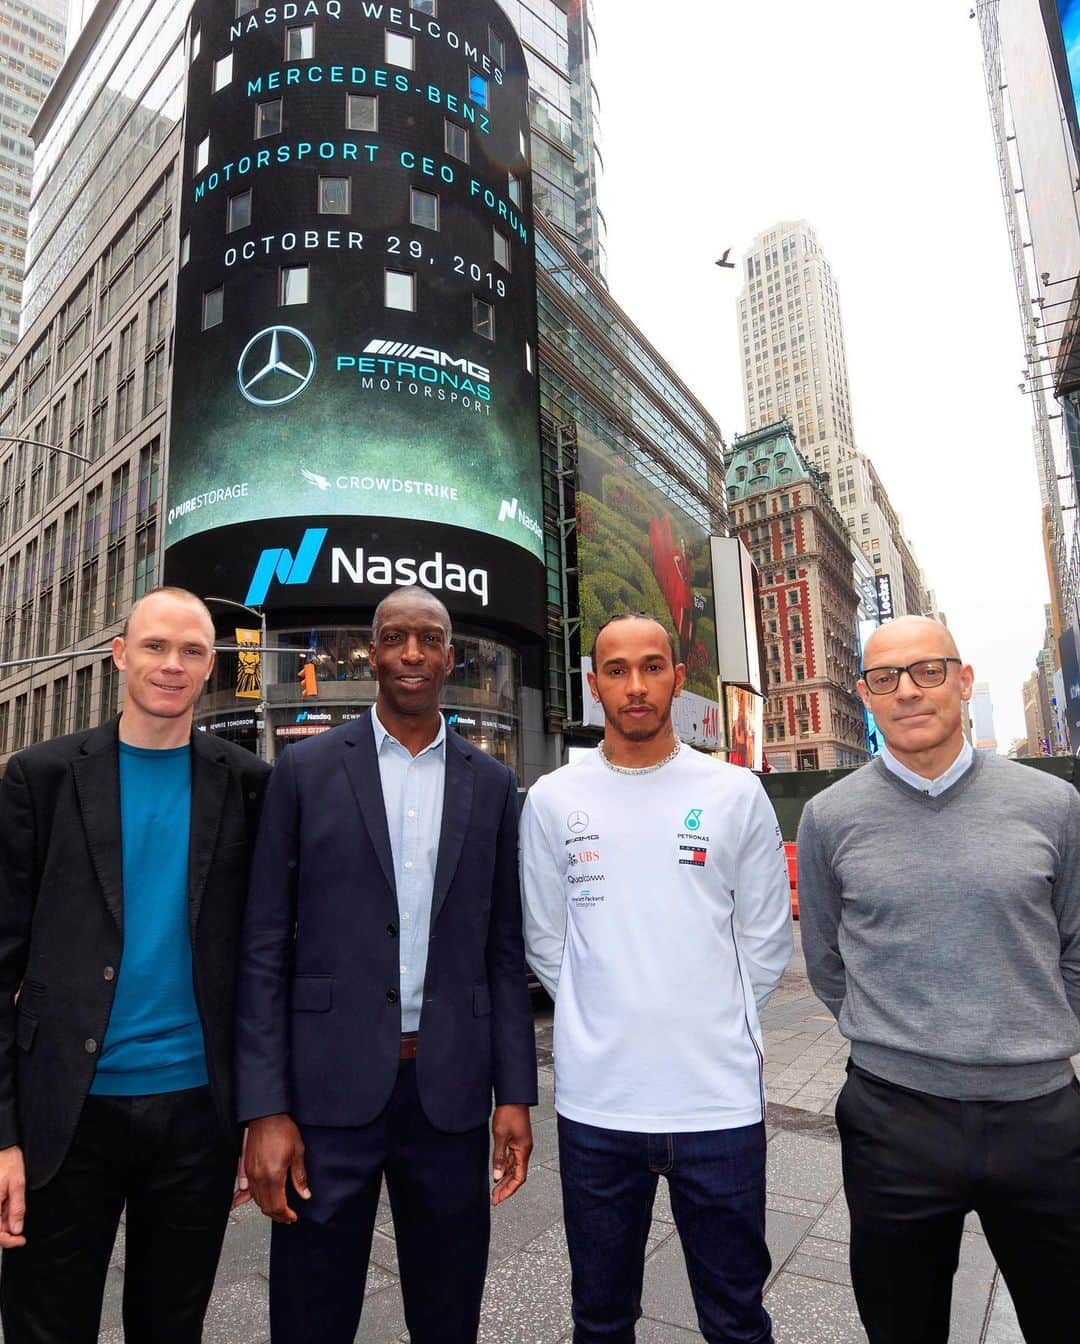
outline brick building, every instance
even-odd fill
[[[762,626],[766,656],[765,752],[772,769],[784,771],[858,766],[868,759],[863,711],[854,689],[858,675],[857,600],[849,538],[842,518],[831,502],[820,474],[798,451],[790,422],[782,420],[736,438],[727,458],[726,478],[732,531],[747,545],[761,573]]]

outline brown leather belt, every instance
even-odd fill
[[[417,1057],[418,1033],[410,1033],[408,1034],[403,1034],[400,1039],[400,1060],[413,1060]]]

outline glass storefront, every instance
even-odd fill
[[[268,633],[267,642],[275,651],[263,656],[263,684],[259,698],[239,698],[236,691],[240,677],[239,654],[220,652],[209,684],[197,710],[197,726],[257,751],[262,737],[268,736],[266,756],[272,760],[293,743],[359,717],[375,699],[377,685],[369,659],[370,627],[332,627]],[[451,728],[521,774],[521,735],[519,693],[521,674],[519,655],[512,648],[492,640],[454,634],[455,666],[445,685],[442,708]],[[315,695],[302,695],[302,676],[307,665],[313,665]],[[231,629],[219,635],[219,643],[232,643]]]

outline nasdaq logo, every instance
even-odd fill
[[[264,550],[258,562],[248,591],[244,600],[247,605],[262,606],[275,578],[281,585],[305,585],[310,579],[316,562],[327,534],[327,528],[306,530],[295,556],[286,548],[273,548]]]

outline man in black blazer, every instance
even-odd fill
[[[238,993],[238,1116],[249,1123],[247,1169],[254,1197],[272,1220],[270,1309],[273,1344],[352,1344],[359,1322],[377,1202],[384,1174],[391,1200],[406,1318],[413,1344],[475,1344],[489,1238],[490,1209],[523,1183],[532,1146],[528,1107],[536,1102],[535,1048],[524,960],[518,879],[516,783],[511,771],[445,728],[438,701],[454,659],[448,612],[432,594],[414,586],[391,593],[376,610],[370,655],[379,683],[374,712],[289,749],[274,771],[259,832],[243,938]],[[489,1201],[487,1123],[494,1093],[492,1190]]]
[[[112,653],[126,680],[121,717],[96,729],[37,744],[11,758],[0,788],[0,1247],[0,1307],[6,1344],[91,1344],[98,1336],[103,1290],[121,1212],[126,1203],[125,1336],[130,1344],[198,1344],[236,1182],[239,1145],[232,1072],[236,950],[247,887],[250,851],[269,768],[244,749],[192,730],[193,708],[214,664],[214,626],[203,602],[181,589],[158,589],[138,600]]]

